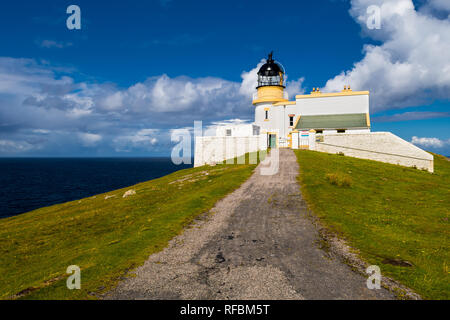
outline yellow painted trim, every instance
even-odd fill
[[[286,99],[284,99],[284,88],[279,86],[262,86],[264,87],[259,87],[257,90],[257,98],[251,103],[255,104],[265,102],[275,103],[285,101],[289,101]]]
[[[294,125],[294,128],[296,128],[301,116],[302,115],[299,115]]]
[[[278,102],[273,104],[273,106],[277,106],[290,105],[296,105],[296,101],[288,101],[284,102]]]
[[[308,95],[296,95],[296,99],[318,98],[327,97],[347,96],[362,95],[368,95],[371,93],[368,91],[344,91],[346,92],[326,93],[318,93],[316,92],[312,94]]]
[[[371,127],[370,118],[370,117],[369,113],[366,113],[366,123],[368,127]]]
[[[264,111],[269,111],[270,109],[271,108],[268,107],[264,108]]]
[[[287,102],[289,100],[283,99],[277,99],[267,98],[263,98],[261,99],[257,99],[252,101],[252,105],[253,103],[254,105],[260,103],[271,102],[275,103],[279,102],[283,102],[283,101]]]

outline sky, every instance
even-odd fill
[[[171,142],[171,132],[176,129],[193,127],[194,121],[202,121],[205,128],[222,122],[253,121],[254,109],[251,103],[258,67],[270,51],[274,50],[274,58],[283,64],[287,73],[287,90],[292,100],[296,94],[308,93],[316,86],[323,92],[341,91],[344,85],[351,85],[353,90],[369,90],[372,131],[389,131],[427,150],[450,156],[450,0],[375,0],[259,1],[115,0],[53,0],[27,1],[2,1],[0,16],[0,157],[95,157],[168,156],[176,142]],[[81,10],[81,29],[68,30],[66,23],[68,6],[76,4]],[[369,14],[367,10],[372,4],[380,8],[380,29],[368,28]]]

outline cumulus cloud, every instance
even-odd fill
[[[438,18],[443,19],[447,19],[449,18],[450,10],[450,2],[446,0],[428,0],[420,7],[420,11],[425,13],[429,15],[432,15]]]
[[[441,19],[424,10],[417,10],[411,0],[352,0],[350,14],[361,25],[363,34],[381,42],[381,45],[366,45],[363,50],[364,56],[362,60],[354,64],[353,68],[342,73],[327,81],[323,91],[340,91],[344,85],[349,84],[356,90],[370,90],[372,111],[380,111],[388,109],[414,106],[437,99],[450,99],[450,19]],[[381,29],[369,30],[366,23],[369,16],[366,9],[371,5],[378,5],[381,9]],[[448,1],[433,1],[428,4],[437,9],[448,10]]]
[[[255,89],[257,85],[257,80],[258,78],[257,73],[261,67],[265,62],[265,59],[262,59],[257,65],[256,67],[251,70],[247,72],[247,71],[242,72],[241,76],[242,80],[239,90],[239,92],[243,95],[249,96],[250,97],[255,91]]]
[[[442,10],[448,12],[450,12],[450,2],[446,0],[429,0],[428,3],[430,6],[438,10]]]
[[[240,91],[242,83],[213,77],[193,78],[182,76],[172,78],[166,75],[149,77],[146,81],[136,83],[127,88],[118,88],[115,84],[103,83],[76,82],[71,75],[63,70],[54,68],[48,63],[40,63],[32,59],[20,59],[0,57],[0,131],[4,140],[1,152],[5,154],[10,150],[31,150],[46,146],[61,149],[70,148],[77,144],[81,147],[108,146],[113,150],[147,150],[162,141],[170,140],[170,129],[191,126],[195,120],[201,120],[207,125],[216,121],[240,118],[250,121],[253,117],[253,109],[251,103],[251,93],[256,85],[251,84],[248,90]],[[23,141],[15,147],[10,143],[5,141]],[[254,76],[250,73],[244,73],[245,79]]]
[[[206,129],[228,119],[236,119],[226,123],[234,123],[238,121],[253,122],[254,110],[251,102],[257,83],[257,72],[264,60],[251,70],[242,72],[240,82],[231,81],[215,77],[192,78],[186,76],[170,77],[166,75],[152,76],[143,81],[121,89],[113,83],[75,82],[72,71],[54,67],[48,62],[39,62],[33,59],[19,59],[0,56],[0,130],[3,141],[0,151],[3,155],[13,152],[30,152],[41,149],[46,154],[70,152],[82,148],[90,150],[94,147],[120,152],[143,151],[154,150],[160,147],[170,149],[170,129],[191,127],[195,121],[201,120]],[[293,95],[303,92],[302,86],[303,78],[287,82],[287,91]]]
[[[450,140],[442,140],[438,138],[432,137],[421,137],[413,136],[411,142],[412,143],[419,146],[433,148],[441,148],[445,146],[450,144]]]
[[[305,90],[302,86],[304,81],[304,79],[303,77],[296,80],[290,81],[287,82],[286,89],[291,100],[295,98],[295,95],[302,94],[306,91]]]

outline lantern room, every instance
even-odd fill
[[[285,71],[282,65],[278,62],[273,59],[273,51],[268,56],[266,63],[262,65],[257,74],[258,76],[257,85],[256,89],[258,89],[253,98],[253,104],[264,103],[270,102],[268,103],[282,102],[288,99],[287,95],[284,91],[286,81],[285,80]]]

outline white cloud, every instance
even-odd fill
[[[257,66],[249,72],[242,72],[242,82],[236,82],[214,77],[193,78],[185,76],[172,78],[166,75],[150,77],[145,81],[136,83],[127,88],[120,88],[110,83],[77,82],[63,70],[54,68],[47,62],[39,63],[31,59],[0,58],[0,126],[5,140],[31,142],[33,146],[56,150],[60,154],[63,148],[107,146],[119,151],[147,150],[170,143],[170,128],[191,127],[196,120],[202,120],[205,128],[216,122],[226,119],[239,119],[243,121],[253,121],[252,93],[255,92]],[[287,91],[303,92],[301,87],[303,78],[287,83]],[[28,150],[23,142],[16,150]],[[152,128],[161,132],[153,132],[141,128]],[[8,153],[4,147],[2,153]],[[52,134],[42,135],[47,131]]]
[[[258,78],[257,73],[261,66],[265,63],[265,59],[262,59],[255,68],[247,72],[245,70],[241,75],[242,81],[240,86],[239,91],[241,95],[248,96],[251,100],[252,94],[256,91],[255,89],[257,86],[257,80]],[[288,93],[290,98],[295,97],[296,94],[303,94],[305,90],[301,87],[304,81],[303,77],[296,80],[287,81],[286,86],[286,90]],[[285,79],[288,79],[287,74]]]
[[[98,134],[86,133],[78,133],[78,135],[83,145],[87,147],[91,147],[95,146],[102,140],[102,136]]]
[[[143,148],[147,150],[151,150],[153,146],[158,143],[158,136],[161,132],[157,129],[142,129],[134,133],[117,137],[113,141],[115,146],[115,150],[119,152],[129,152],[135,149]]]
[[[213,123],[211,124],[217,126],[230,125],[234,125],[247,124],[251,122],[248,120],[241,119],[235,118],[237,119],[231,119],[220,121],[211,122]]]
[[[28,151],[36,148],[35,147],[35,146],[25,141],[20,141],[4,140],[0,140],[0,152],[9,154],[12,153],[18,153]]]
[[[41,40],[43,41],[38,41],[38,45],[43,48],[60,48],[58,49],[69,47],[73,45],[72,43],[68,42],[60,42],[52,40]]]
[[[438,138],[430,137],[421,137],[413,136],[411,142],[412,143],[419,146],[434,148],[441,148],[449,144],[450,144],[450,140],[442,140]]]
[[[242,80],[239,90],[240,93],[245,96],[251,97],[257,85],[257,80],[258,78],[257,73],[262,65],[265,63],[265,59],[262,59],[257,65],[256,67],[251,70],[247,72],[247,71],[242,72],[241,76]]]
[[[203,128],[203,135],[206,136],[212,136],[216,135],[217,128],[220,126],[225,126],[230,125],[237,126],[242,125],[249,124],[254,121],[252,121],[243,119],[239,119],[238,118],[234,119],[230,119],[221,121],[215,121],[208,125]]]
[[[293,81],[288,81],[286,87],[286,91],[288,92],[290,100],[295,99],[295,95],[302,94],[306,91],[305,90],[302,86],[304,81],[304,79],[303,77]]]
[[[60,94],[64,92],[68,92],[73,87],[73,79],[64,76],[56,79],[51,67],[40,65],[31,59],[0,57],[0,94],[6,94],[12,96],[26,96],[38,99],[44,99],[48,93],[56,92]]]
[[[448,14],[449,12],[450,14],[450,2],[447,0],[429,0],[424,4],[423,8],[424,6],[423,10],[426,12],[429,12],[433,10],[443,11],[444,12]]]
[[[412,0],[352,0],[350,13],[361,26],[364,34],[376,40],[383,41],[381,45],[365,45],[364,50],[365,57],[350,70],[345,71],[328,81],[323,89],[324,92],[335,91],[341,91],[344,85],[349,84],[356,90],[371,90],[372,110],[376,112],[387,109],[398,108],[417,105],[437,99],[450,99],[450,20],[437,18],[424,12],[415,10]],[[366,25],[367,17],[367,7],[374,4],[381,6],[381,30],[369,30]]]
[[[450,117],[450,112],[429,112],[426,111],[422,112],[407,112],[386,116],[371,117],[374,122],[389,122],[404,121],[419,120],[439,118],[443,118]]]
[[[107,96],[100,102],[103,108],[108,110],[115,110],[120,108],[123,107],[124,94],[123,93],[119,91],[114,93]]]
[[[34,133],[45,134],[49,134],[50,132],[50,130],[40,129],[33,129],[32,132]]]

